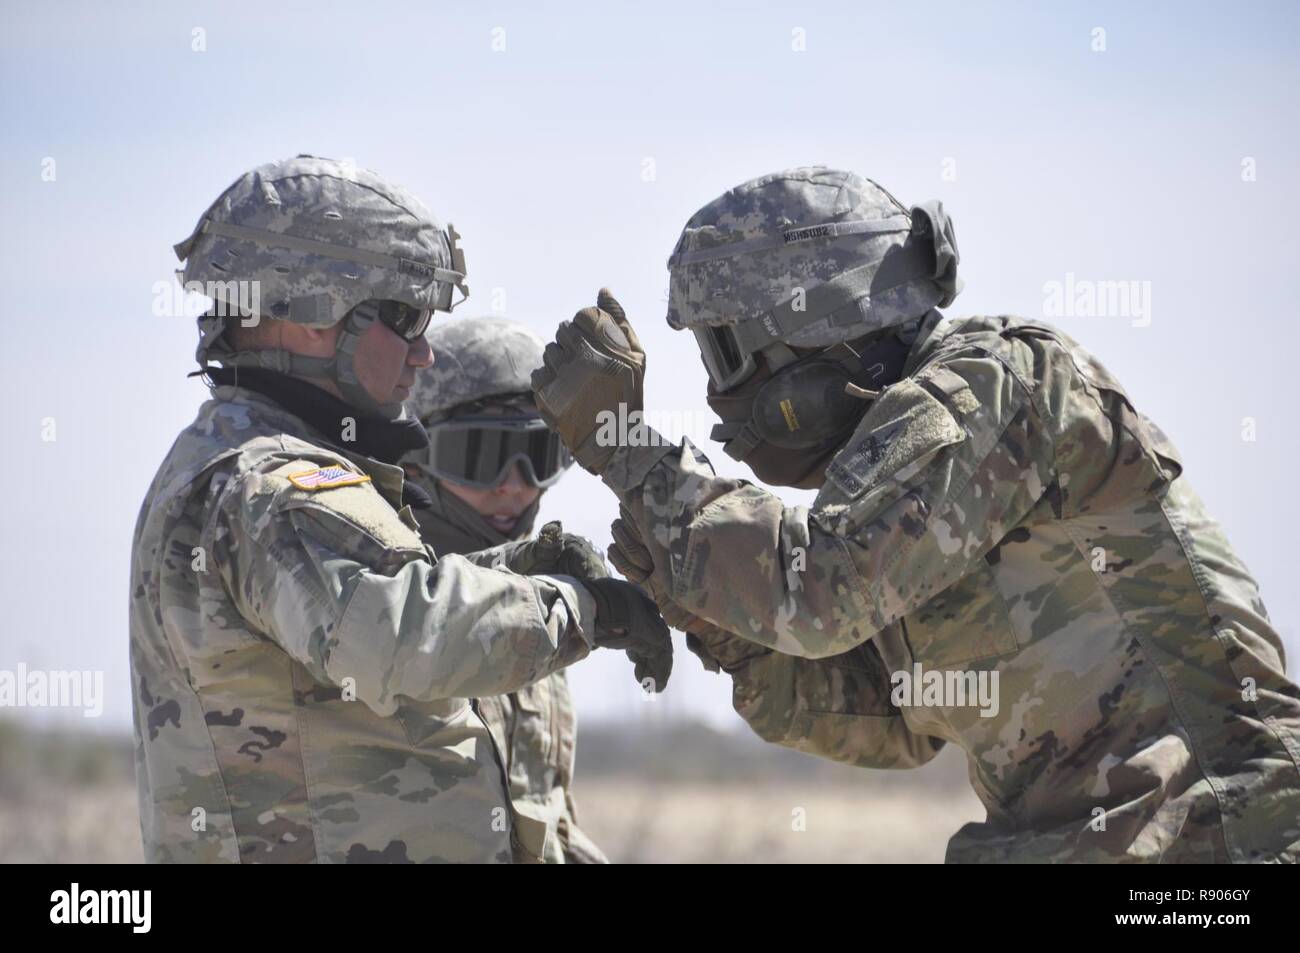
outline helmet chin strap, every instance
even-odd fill
[[[345,399],[360,410],[387,419],[395,419],[400,415],[402,408],[401,402],[381,404],[374,400],[359,379],[355,369],[355,356],[363,333],[377,319],[372,315],[361,315],[355,308],[345,319],[336,346],[336,351],[332,364],[332,378]]]
[[[372,397],[361,382],[356,372],[355,357],[362,335],[375,320],[374,316],[357,314],[354,310],[343,320],[334,356],[329,358],[302,355],[280,348],[212,354],[226,366],[261,368],[300,378],[333,381],[344,400],[362,413],[388,420],[396,420],[402,412],[402,402],[381,404]]]

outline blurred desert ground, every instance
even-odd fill
[[[949,749],[921,770],[893,772],[860,770],[766,744],[743,728],[727,732],[691,722],[650,722],[583,726],[579,733],[575,792],[579,821],[614,861],[652,863],[695,862],[942,862],[947,838],[965,822],[984,819],[984,812],[965,781],[965,762],[958,751]],[[130,736],[31,730],[12,717],[0,721],[0,862],[137,863],[142,859]]]

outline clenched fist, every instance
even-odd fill
[[[586,308],[558,327],[555,341],[544,349],[544,366],[534,371],[531,381],[537,406],[549,427],[558,433],[578,463],[597,476],[604,470],[618,445],[618,439],[609,439],[610,427],[601,428],[604,421],[624,421],[642,412],[646,355],[621,306],[607,289],[600,289],[595,308]]]

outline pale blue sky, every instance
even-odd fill
[[[817,163],[847,167],[877,179],[906,203],[940,197],[956,222],[967,289],[949,312],[1043,315],[1045,283],[1066,278],[1151,282],[1151,326],[1120,317],[1062,318],[1057,323],[1098,353],[1181,448],[1191,479],[1257,576],[1292,657],[1298,652],[1294,497],[1296,308],[1286,286],[1297,261],[1297,7],[1292,4],[695,4],[16,3],[0,2],[0,257],[4,345],[0,350],[5,548],[0,571],[8,620],[0,635],[0,665],[105,670],[105,728],[129,724],[126,625],[130,533],[143,492],[167,447],[204,395],[192,369],[193,324],[152,315],[153,286],[176,266],[170,249],[222,189],[252,165],[302,152],[351,158],[408,186],[463,233],[474,296],[459,314],[485,313],[502,288],[508,314],[547,335],[607,283],[619,294],[649,350],[648,405],[655,410],[706,413],[703,373],[690,338],[664,325],[665,260],[686,217],[728,187],[776,168]],[[706,674],[684,651],[667,696],[643,703],[622,660],[597,656],[572,673],[583,718],[702,716],[730,724],[727,680]],[[575,472],[548,496],[543,512],[605,544],[616,505],[591,477]],[[741,472],[714,444],[705,446],[720,470]],[[1241,181],[1242,158],[1256,159],[1257,182]],[[44,417],[57,420],[57,441],[40,440]],[[1093,28],[1105,28],[1106,52],[1091,51]],[[1254,417],[1257,440],[1241,440],[1242,418]],[[41,180],[44,158],[55,159],[56,181]],[[192,29],[203,28],[206,51],[193,51]],[[955,160],[955,181],[942,177],[945,159]]]

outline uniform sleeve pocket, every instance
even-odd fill
[[[815,510],[846,513],[851,518],[847,524],[837,520],[833,532],[850,532],[901,497],[914,485],[940,451],[964,441],[968,435],[952,412],[922,384],[905,378],[888,389],[872,408],[848,442],[827,468],[827,481]]]

